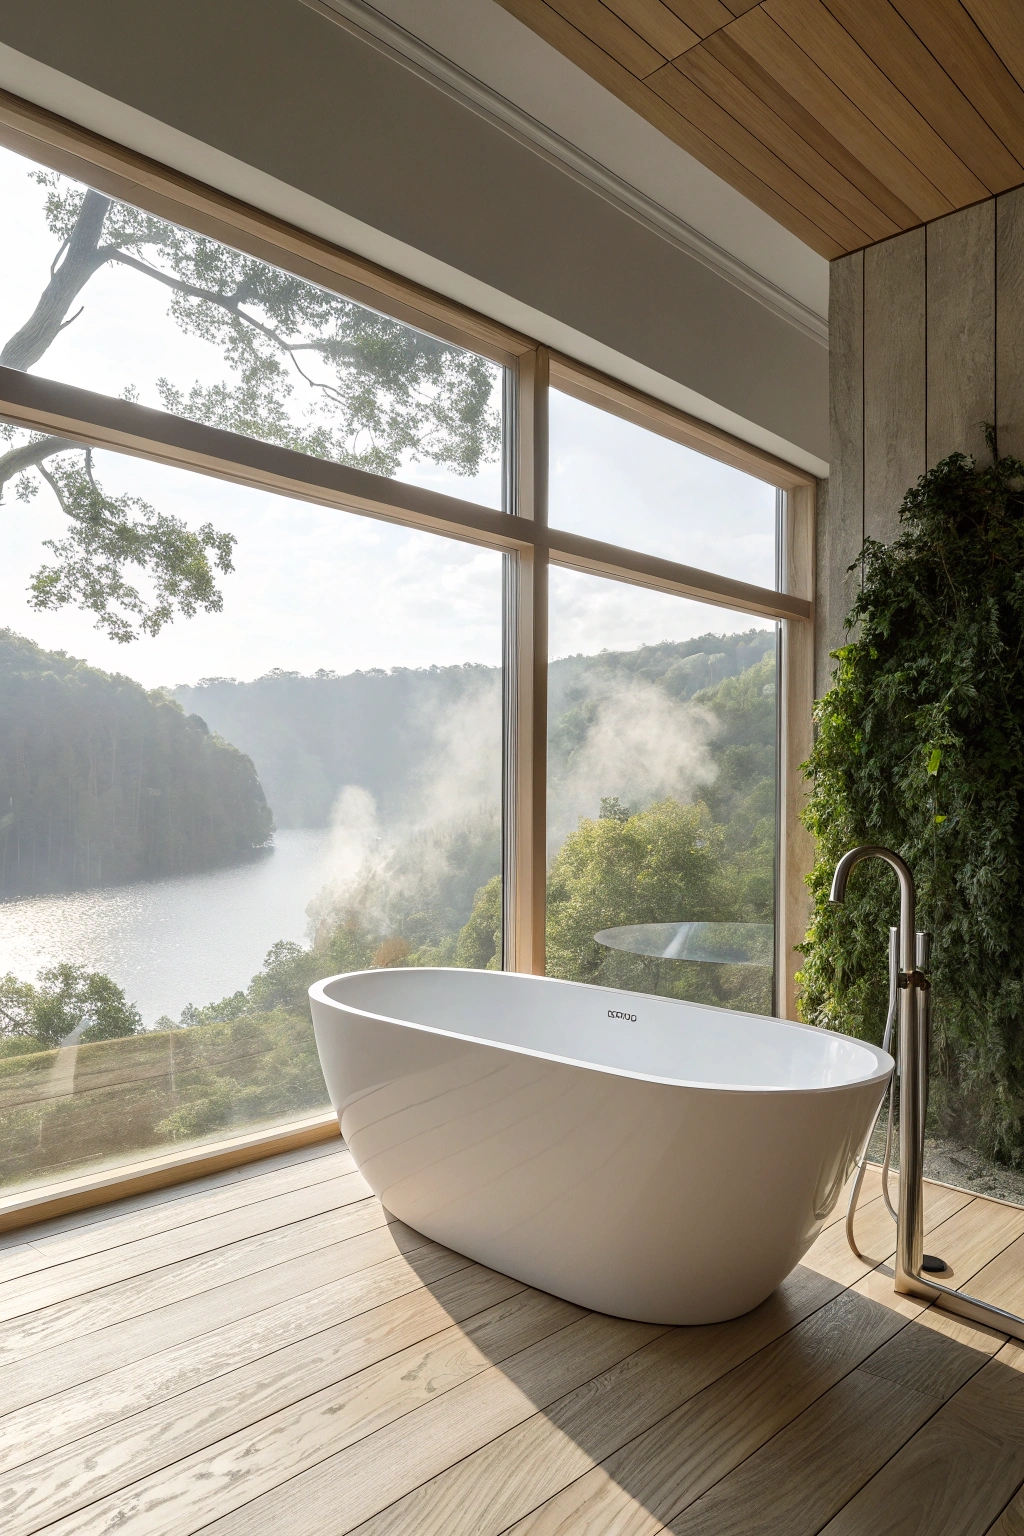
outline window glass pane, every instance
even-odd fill
[[[776,626],[763,620],[569,571],[552,570],[549,699],[549,780],[548,973],[568,979],[767,1013],[772,1009],[776,779]]]
[[[0,190],[7,234],[0,263],[0,363],[106,394],[130,398],[186,417],[490,506],[501,507],[501,367],[207,238],[141,212],[0,148]]]
[[[550,391],[550,462],[549,517],[552,526],[764,587],[776,587],[776,488],[740,471],[557,390]]]
[[[501,556],[497,553],[118,455],[74,449],[52,464],[56,488],[92,481],[136,529],[148,527],[144,512],[234,537],[232,572],[212,572],[222,600],[122,644],[74,605],[35,609],[25,594],[41,564],[62,572],[91,558],[89,543],[66,547],[75,525],[44,480],[28,502],[11,501],[2,527],[0,601],[11,626],[0,638],[0,1188],[23,1185],[296,1118],[328,1107],[311,1029],[305,989],[321,976],[371,965],[500,965]],[[132,573],[153,624],[154,564]],[[108,605],[136,632],[141,616],[109,593]]]

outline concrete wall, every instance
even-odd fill
[[[741,423],[790,444],[821,462],[827,457],[827,351],[809,335],[525,145],[297,0],[61,0],[6,0],[0,11],[0,43],[375,228],[596,341],[730,413]],[[3,83],[18,90],[17,61],[5,71]]]
[[[816,661],[816,693],[820,696],[829,681],[828,651],[841,644],[856,579],[846,573],[867,534],[886,542],[896,534],[901,498],[923,472],[954,450],[985,457],[984,423],[996,424],[999,452],[1024,456],[1024,189],[1017,189],[833,262],[830,287],[831,394],[830,480],[819,502]]]

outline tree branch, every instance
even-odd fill
[[[295,354],[301,351],[329,352],[333,358],[357,364],[360,359],[358,349],[341,341],[315,342],[288,341],[278,332],[241,308],[242,288],[236,289],[235,294],[225,294],[199,287],[162,271],[116,248],[108,248],[108,260],[128,267],[152,278],[184,296],[213,304],[254,330],[281,350],[289,357],[300,376],[312,387],[323,390],[342,404],[340,394],[332,385],[312,379],[300,365]]]
[[[8,481],[31,468],[40,468],[46,459],[69,450],[82,448],[81,444],[57,437],[43,437],[11,449],[7,453],[0,455],[0,494]]]
[[[48,472],[43,463],[39,463],[37,467],[41,476],[50,487],[62,511],[69,517],[73,517],[74,513],[65,496],[58,480]]]
[[[0,365],[26,371],[42,357],[59,332],[72,302],[95,271],[109,259],[110,248],[99,249],[99,240],[111,199],[89,189],[85,195],[73,230],[64,250],[63,260],[55,261],[50,279],[29,319],[8,341],[0,354]]]

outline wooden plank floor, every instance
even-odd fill
[[[339,1141],[0,1237],[0,1532],[14,1536],[40,1531],[79,1536],[263,1536],[549,1536],[674,1533],[860,1536],[1024,1536],[1024,1347],[892,1292],[893,1229],[870,1171],[857,1231],[875,1268],[850,1254],[839,1214],[774,1297],[736,1322],[691,1330],[648,1326],[592,1314],[474,1264],[391,1219],[371,1194]],[[928,1247],[951,1264],[957,1285],[1024,1312],[1024,1210],[932,1184],[927,1188]]]

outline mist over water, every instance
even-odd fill
[[[426,963],[452,963],[453,946],[480,893],[501,869],[501,678],[498,669],[476,666],[307,678],[279,673],[252,685],[221,684],[189,691],[211,728],[250,752],[263,779],[265,761],[281,776],[281,794],[270,797],[278,824],[273,850],[242,863],[204,873],[0,902],[0,968],[28,980],[52,962],[70,961],[112,976],[150,1025],[165,1014],[177,1019],[186,1002],[203,1007],[246,987],[278,940],[306,945],[343,923],[356,922],[368,941],[365,964],[379,941],[397,936]],[[723,717],[704,705],[700,691],[759,662],[774,637],[748,632],[734,636],[706,635],[703,645],[672,642],[628,652],[572,655],[552,662],[549,768],[549,849],[553,855],[583,818],[600,817],[602,798],[613,797],[629,812],[669,798],[684,803],[715,793]],[[284,826],[278,805],[300,804],[283,772],[285,748],[301,764],[312,764],[325,792],[318,827]]]
[[[501,682],[497,672],[484,675],[457,699],[446,704],[424,700],[417,712],[418,761],[407,765],[404,793],[384,811],[365,785],[344,784],[332,807],[324,860],[325,880],[310,909],[310,930],[314,936],[321,923],[353,916],[369,929],[386,933],[398,924],[410,928],[421,941],[435,942],[467,920],[476,889],[500,870],[501,808]]]

